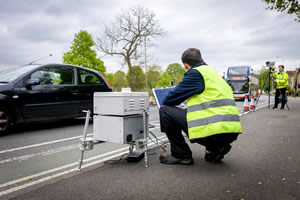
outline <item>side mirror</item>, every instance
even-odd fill
[[[26,87],[30,87],[34,85],[39,85],[41,83],[39,79],[30,79],[26,81],[25,85]]]

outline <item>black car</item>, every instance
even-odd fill
[[[81,111],[88,109],[93,110],[93,92],[111,92],[112,88],[102,75],[96,71],[82,67],[62,64],[47,64],[45,65],[28,65],[16,67],[0,72],[0,136],[6,133],[13,124],[38,122],[79,117],[86,115]]]

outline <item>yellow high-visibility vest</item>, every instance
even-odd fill
[[[196,94],[191,97],[187,99],[187,112],[188,134],[190,140],[207,137],[213,135],[217,134],[230,133],[242,133],[242,130],[239,117],[239,112],[234,101],[232,89],[230,87],[213,69],[213,68],[207,65],[201,65],[201,66],[193,68],[199,71],[202,75],[204,79],[205,85],[205,90],[200,94]]]
[[[275,78],[277,81],[277,89],[286,88],[288,85],[288,78],[289,78],[287,73],[284,71],[283,71],[281,75],[278,71],[278,73],[275,73]]]

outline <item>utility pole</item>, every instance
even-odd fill
[[[146,51],[146,35],[145,37],[145,42],[144,40],[145,44],[145,53],[144,57],[145,71],[145,75],[146,85],[145,83],[146,87],[147,90],[147,64]]]

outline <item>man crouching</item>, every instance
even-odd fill
[[[213,68],[208,65],[203,61],[200,50],[193,48],[188,48],[182,55],[181,59],[184,66],[187,71],[184,75],[183,80],[176,86],[174,90],[169,93],[163,101],[163,106],[159,109],[160,116],[161,132],[165,132],[169,140],[171,147],[171,155],[161,155],[159,158],[161,163],[168,164],[177,164],[192,165],[194,162],[192,157],[192,153],[182,134],[182,130],[188,135],[189,139],[192,143],[196,142],[206,147],[205,160],[209,162],[220,162],[231,149],[231,143],[236,140],[238,136],[242,131],[239,117],[239,113],[234,100],[232,90],[228,84],[215,72]],[[175,107],[187,99],[187,110]]]

